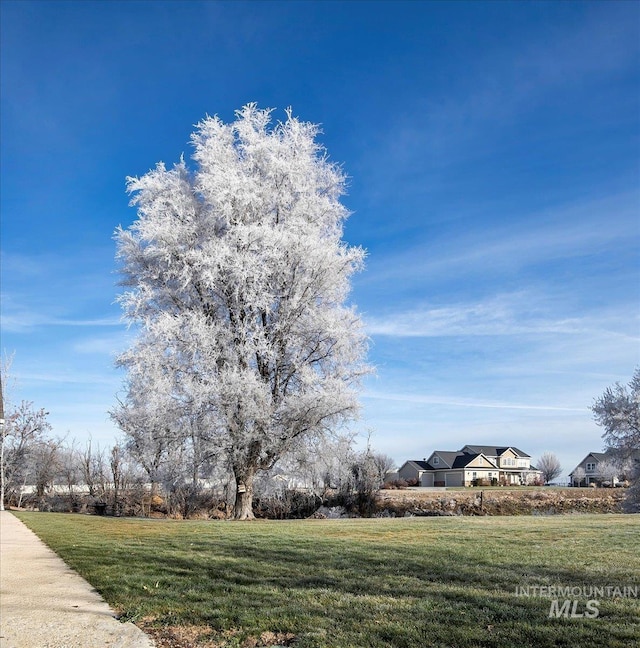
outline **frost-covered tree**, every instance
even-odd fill
[[[142,467],[151,485],[151,495],[155,495],[157,486],[166,480],[166,475],[181,443],[177,429],[179,424],[180,412],[175,409],[174,402],[161,386],[158,380],[153,381],[153,370],[144,363],[144,357],[136,347],[135,361],[131,360],[125,400],[118,403],[111,413],[112,418],[125,434],[125,446],[132,457]],[[145,372],[148,372],[149,380],[145,379]]]
[[[596,423],[604,428],[603,439],[608,449],[622,461],[630,478],[631,485],[626,498],[627,510],[640,512],[640,366],[635,371],[631,380],[627,386],[617,383],[606,389],[602,396],[595,400],[592,409]]]
[[[35,410],[32,402],[22,401],[20,405],[7,411],[2,433],[2,457],[1,476],[2,482],[0,489],[3,497],[14,492],[30,478],[31,462],[37,449],[46,444],[48,440],[46,436],[52,427],[47,419],[49,413],[43,409]]]
[[[562,473],[562,467],[556,455],[550,452],[546,452],[541,455],[536,466],[541,472],[545,484],[550,483]]]
[[[603,438],[608,448],[620,451],[624,456],[640,449],[640,366],[635,372],[628,386],[617,383],[606,389],[602,396],[595,400],[592,409],[596,423],[604,428]]]
[[[104,489],[102,487],[106,482],[106,469],[104,455],[99,446],[94,449],[91,438],[89,438],[84,449],[80,455],[79,461],[82,480],[86,486],[90,496],[94,497],[101,493]]]
[[[582,486],[586,479],[586,473],[584,469],[579,466],[573,471],[572,476],[572,485],[578,487]]]
[[[597,464],[598,475],[602,484],[614,486],[616,482],[623,473],[622,462],[621,460],[612,456],[601,461]]]
[[[345,176],[339,167],[328,161],[325,151],[316,141],[318,126],[297,120],[288,110],[286,121],[271,125],[270,112],[249,104],[236,113],[236,120],[228,125],[215,116],[202,120],[193,136],[195,169],[189,170],[183,159],[169,171],[162,163],[142,177],[127,179],[139,217],[129,228],[116,231],[117,253],[127,289],[120,299],[126,318],[140,329],[138,341],[119,361],[132,373],[144,366],[146,388],[171,396],[167,425],[180,432],[183,417],[199,417],[207,443],[216,445],[233,471],[237,486],[234,516],[240,519],[252,518],[252,485],[257,472],[269,468],[298,438],[311,436],[350,420],[357,412],[357,380],[368,369],[364,361],[367,340],[355,309],[347,304],[351,275],[363,265],[364,251],[342,241],[343,224],[349,213],[339,200],[345,189]]]
[[[35,485],[35,493],[38,498],[42,498],[47,490],[52,486],[56,477],[61,470],[60,455],[61,455],[62,441],[53,439],[46,439],[34,445],[29,454],[28,462],[27,466],[29,483]]]

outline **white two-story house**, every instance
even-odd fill
[[[443,487],[485,485],[522,485],[534,483],[541,478],[541,472],[531,465],[531,456],[515,447],[478,445],[467,445],[458,451],[434,451],[427,459],[406,461],[398,472],[400,478],[407,480],[416,480],[418,485],[426,487]]]

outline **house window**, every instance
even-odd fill
[[[594,463],[587,463],[586,466],[586,471],[591,472],[595,471],[595,468],[596,464]]]
[[[478,460],[478,464],[481,465],[483,465],[483,459],[481,456]]]
[[[434,456],[432,460],[432,464],[434,465],[438,465],[439,463],[439,457],[435,456]]]
[[[503,463],[504,466],[515,466],[515,460],[516,459],[507,457],[508,458],[504,458],[502,463]]]

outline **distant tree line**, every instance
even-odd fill
[[[231,466],[187,436],[165,439],[131,436],[125,441],[103,448],[90,439],[84,443],[52,436],[47,411],[23,400],[19,405],[7,408],[2,436],[3,502],[5,506],[34,508],[45,510],[138,516],[163,515],[178,517],[202,516],[223,518],[232,516],[236,493],[236,484]],[[393,460],[371,449],[357,450],[354,437],[343,435],[299,445],[256,480],[252,501],[257,516],[286,518],[312,514],[322,503],[341,504],[359,514],[372,513],[376,491],[383,485],[385,472],[393,467]]]
[[[17,405],[7,405],[2,397],[0,401],[3,422],[0,442],[2,505],[53,510],[145,516],[149,515],[232,517],[236,500],[237,481],[227,457],[202,444],[196,435],[146,435],[144,428],[111,446],[101,447],[90,439],[84,443],[52,436],[47,411],[24,399]],[[322,504],[339,505],[362,516],[374,513],[376,495],[394,461],[368,446],[358,451],[353,434],[302,438],[268,470],[262,471],[255,481],[251,504],[257,516],[282,518],[309,516]],[[610,459],[599,464],[601,481],[612,481],[623,472],[631,485],[627,492],[626,507],[629,512],[640,512],[640,372],[638,368],[628,386],[616,384],[605,391],[592,407],[596,421],[604,428],[603,438]],[[560,467],[554,455],[546,452],[539,462],[547,482],[556,477]],[[573,479],[581,477],[577,470]]]

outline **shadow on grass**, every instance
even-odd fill
[[[184,624],[207,625],[216,633],[241,629],[241,636],[256,636],[264,631],[296,633],[299,646],[527,646],[630,646],[640,632],[636,606],[607,600],[599,619],[549,619],[549,599],[516,597],[516,586],[557,584],[566,587],[608,584],[640,573],[637,560],[632,570],[616,561],[614,539],[599,553],[593,546],[593,530],[588,530],[578,539],[571,529],[542,537],[533,526],[509,543],[495,544],[500,539],[491,523],[473,527],[473,534],[465,533],[465,527],[419,527],[437,531],[422,540],[407,541],[404,525],[388,526],[386,537],[373,537],[379,530],[373,526],[352,527],[349,537],[335,537],[337,527],[217,524],[149,526],[130,524],[139,535],[130,536],[107,523],[79,523],[64,541],[56,538],[55,524],[41,525],[42,536],[98,589],[110,603],[135,618],[161,625]],[[606,534],[594,524],[595,533]],[[397,545],[392,530],[398,529]]]

